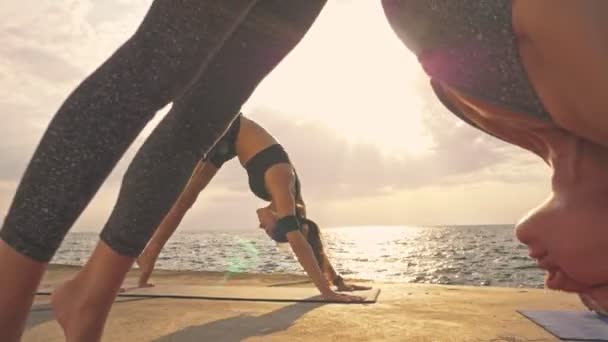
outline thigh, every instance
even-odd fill
[[[231,121],[261,82],[298,44],[315,21],[327,0],[310,0],[299,2],[291,2],[280,0],[264,0],[254,6],[239,26],[204,68],[202,73],[196,78],[188,89],[174,103],[171,115],[175,115],[179,121],[187,123],[189,128],[185,131],[179,128],[183,135],[189,129],[198,139],[197,145],[202,149],[201,153],[205,153],[222,135]]]
[[[259,0],[154,0],[137,31],[121,49],[130,53],[122,53],[121,58],[130,62],[132,70],[148,70],[144,72],[133,72],[131,77],[142,77],[149,87],[156,86],[162,91],[159,95],[170,98],[178,95],[195,77],[201,73],[206,62],[213,57]]]
[[[257,3],[251,10],[217,52],[205,65],[183,97],[176,100],[177,104],[194,99],[200,99],[202,95],[213,93],[223,96],[215,100],[220,101],[224,98],[238,96],[242,97],[252,91],[296,46],[308,31],[324,6],[327,0],[310,0],[303,2],[289,2],[282,0],[265,0]]]

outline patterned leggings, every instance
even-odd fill
[[[184,187],[197,161],[221,136],[260,82],[300,41],[320,13],[326,0],[287,1],[283,0],[155,0],[135,34],[104,63],[80,84],[63,104],[50,123],[25,172],[0,232],[0,238],[22,254],[40,262],[50,261],[67,233],[135,138],[159,109],[172,102],[171,110],[151,134],[135,156],[124,176],[118,200],[101,234],[101,239],[120,255],[137,257]]]

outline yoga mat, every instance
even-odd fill
[[[608,341],[608,317],[601,316],[589,311],[543,311],[519,310],[518,312],[549,332],[555,336],[563,340],[574,341]]]
[[[321,298],[317,289],[309,287],[303,288],[252,287],[244,286],[207,286],[185,285],[158,285],[153,287],[143,288],[128,289],[124,292],[118,294],[119,297],[162,298],[193,299],[226,300],[251,301],[274,302],[329,302]],[[380,289],[373,289],[364,291],[347,292],[350,294],[363,297],[363,301],[354,303],[344,303],[350,304],[375,303],[380,293]],[[38,292],[39,295],[47,295],[53,292],[48,289],[44,289]]]

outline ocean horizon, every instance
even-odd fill
[[[324,244],[332,264],[345,277],[374,280],[434,284],[543,288],[544,274],[528,256],[527,248],[515,239],[513,224],[495,224],[491,225],[467,225],[415,227],[411,226],[373,226],[339,227],[323,229]],[[166,245],[156,264],[156,269],[183,271],[207,271],[237,273],[278,273],[305,274],[287,245],[280,246],[271,240],[260,230],[212,230],[198,231],[191,229],[176,232]],[[98,232],[70,232],[51,263],[81,266],[86,261],[98,239]]]

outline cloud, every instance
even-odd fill
[[[28,72],[41,78],[48,82],[62,82],[74,80],[81,78],[84,73],[83,70],[72,64],[63,58],[43,49],[34,47],[23,46],[7,49],[3,49],[2,53],[6,58],[16,66],[12,69],[18,73],[23,73]]]
[[[297,168],[302,181],[304,194],[313,198],[334,199],[353,197],[383,196],[388,194],[432,186],[480,182],[486,180],[520,183],[542,178],[547,175],[542,171],[530,172],[545,168],[538,158],[467,126],[445,113],[437,113],[445,117],[437,117],[432,130],[434,147],[430,153],[414,158],[405,156],[401,158],[383,155],[377,146],[366,144],[352,144],[341,138],[324,125],[313,122],[297,122],[280,114],[256,110],[249,115],[269,130],[286,148]],[[19,127],[0,128],[8,143],[0,147],[0,180],[17,180],[25,166],[42,131],[42,127],[29,127],[23,124]],[[239,197],[249,192],[246,173],[236,159],[225,165],[209,187],[226,189],[227,195]],[[123,172],[146,135],[142,135],[136,144],[130,149],[107,182],[114,186],[119,185]],[[149,125],[149,131],[162,115]],[[27,109],[15,110],[20,112]]]
[[[256,110],[249,115],[268,129],[285,147],[296,165],[304,186],[304,192],[315,197],[334,198],[357,196],[373,196],[438,185],[489,180],[504,182],[529,182],[546,176],[544,164],[539,159],[516,147],[507,144],[466,125],[461,124],[453,115],[442,110],[432,117],[433,123],[429,129],[433,138],[434,146],[430,152],[420,157],[409,157],[405,154],[401,157],[383,155],[379,147],[368,144],[354,144],[338,137],[335,132],[315,122],[295,122],[279,114]],[[233,169],[222,171],[231,174],[215,184],[226,185],[242,176]]]

